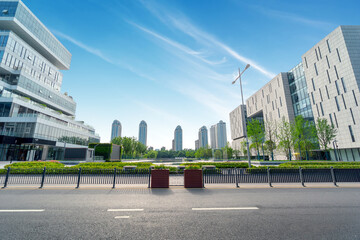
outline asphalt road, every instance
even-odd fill
[[[0,190],[0,239],[360,239],[360,188],[332,188],[264,189],[197,189],[189,190],[178,188],[153,190],[145,189],[130,189],[100,190],[91,189],[65,190],[58,189],[30,190],[10,189]]]

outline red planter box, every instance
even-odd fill
[[[155,170],[151,170],[151,188],[169,188],[169,170],[162,170],[159,169]]]
[[[189,169],[184,171],[184,187],[187,188],[203,188],[203,179],[202,170],[198,169]]]

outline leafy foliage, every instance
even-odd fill
[[[257,119],[251,119],[251,120],[247,122],[247,133],[249,138],[252,143],[251,145],[257,150],[257,154],[259,155],[259,150],[261,145],[265,138],[264,126],[262,122],[261,122]]]
[[[89,148],[92,148],[93,150],[96,145],[95,152],[95,156],[103,156],[104,160],[109,160],[111,156],[112,150],[112,143],[90,143],[89,146]]]
[[[318,118],[316,124],[316,134],[318,138],[319,143],[321,148],[325,150],[325,151],[328,150],[328,146],[335,138],[337,133],[337,129],[332,125],[329,124],[326,118]]]

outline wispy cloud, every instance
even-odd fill
[[[253,9],[263,14],[268,16],[286,20],[299,23],[308,25],[313,27],[322,28],[326,28],[326,29],[330,28],[334,28],[335,24],[329,22],[316,20],[314,19],[304,17],[287,11],[283,11],[271,9],[269,8],[265,8],[261,6],[249,6]]]
[[[171,39],[142,26],[133,22],[129,21],[127,21],[127,22],[146,33],[147,33],[151,35],[173,47],[187,54],[197,58],[206,63],[212,65],[217,65],[226,62],[226,58],[225,57],[222,59],[218,61],[212,61],[205,58],[201,56],[203,52],[197,51],[196,51],[190,48]]]
[[[67,40],[77,46],[81,48],[87,52],[96,56],[111,64],[116,64],[112,60],[103,54],[101,50],[94,48],[83,43],[66,34],[56,30],[52,30],[52,31],[56,36]]]
[[[140,1],[146,9],[147,9],[156,17],[164,23],[180,30],[187,35],[191,37],[197,41],[203,43],[204,45],[211,46],[215,48],[219,48],[228,54],[232,57],[244,63],[245,64],[249,64],[255,69],[267,77],[272,78],[276,75],[275,74],[263,67],[255,61],[240,54],[226,44],[222,42],[215,37],[192,24],[188,18],[181,13],[173,13],[169,10],[161,6],[157,5],[155,7],[154,3],[150,3],[147,1]]]

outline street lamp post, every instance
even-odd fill
[[[244,133],[246,140],[247,147],[248,163],[250,169],[251,167],[251,163],[249,147],[249,143],[247,133],[247,129],[246,120],[244,112],[242,112],[242,119],[243,127],[245,123]],[[250,66],[250,64],[247,64],[245,68],[242,72],[240,72],[240,68],[237,70],[239,70],[239,74],[236,79],[231,83],[234,85],[239,78],[241,94],[242,101],[242,105],[240,110],[242,110],[242,108],[244,105],[244,100],[243,96],[242,83],[241,76]]]

